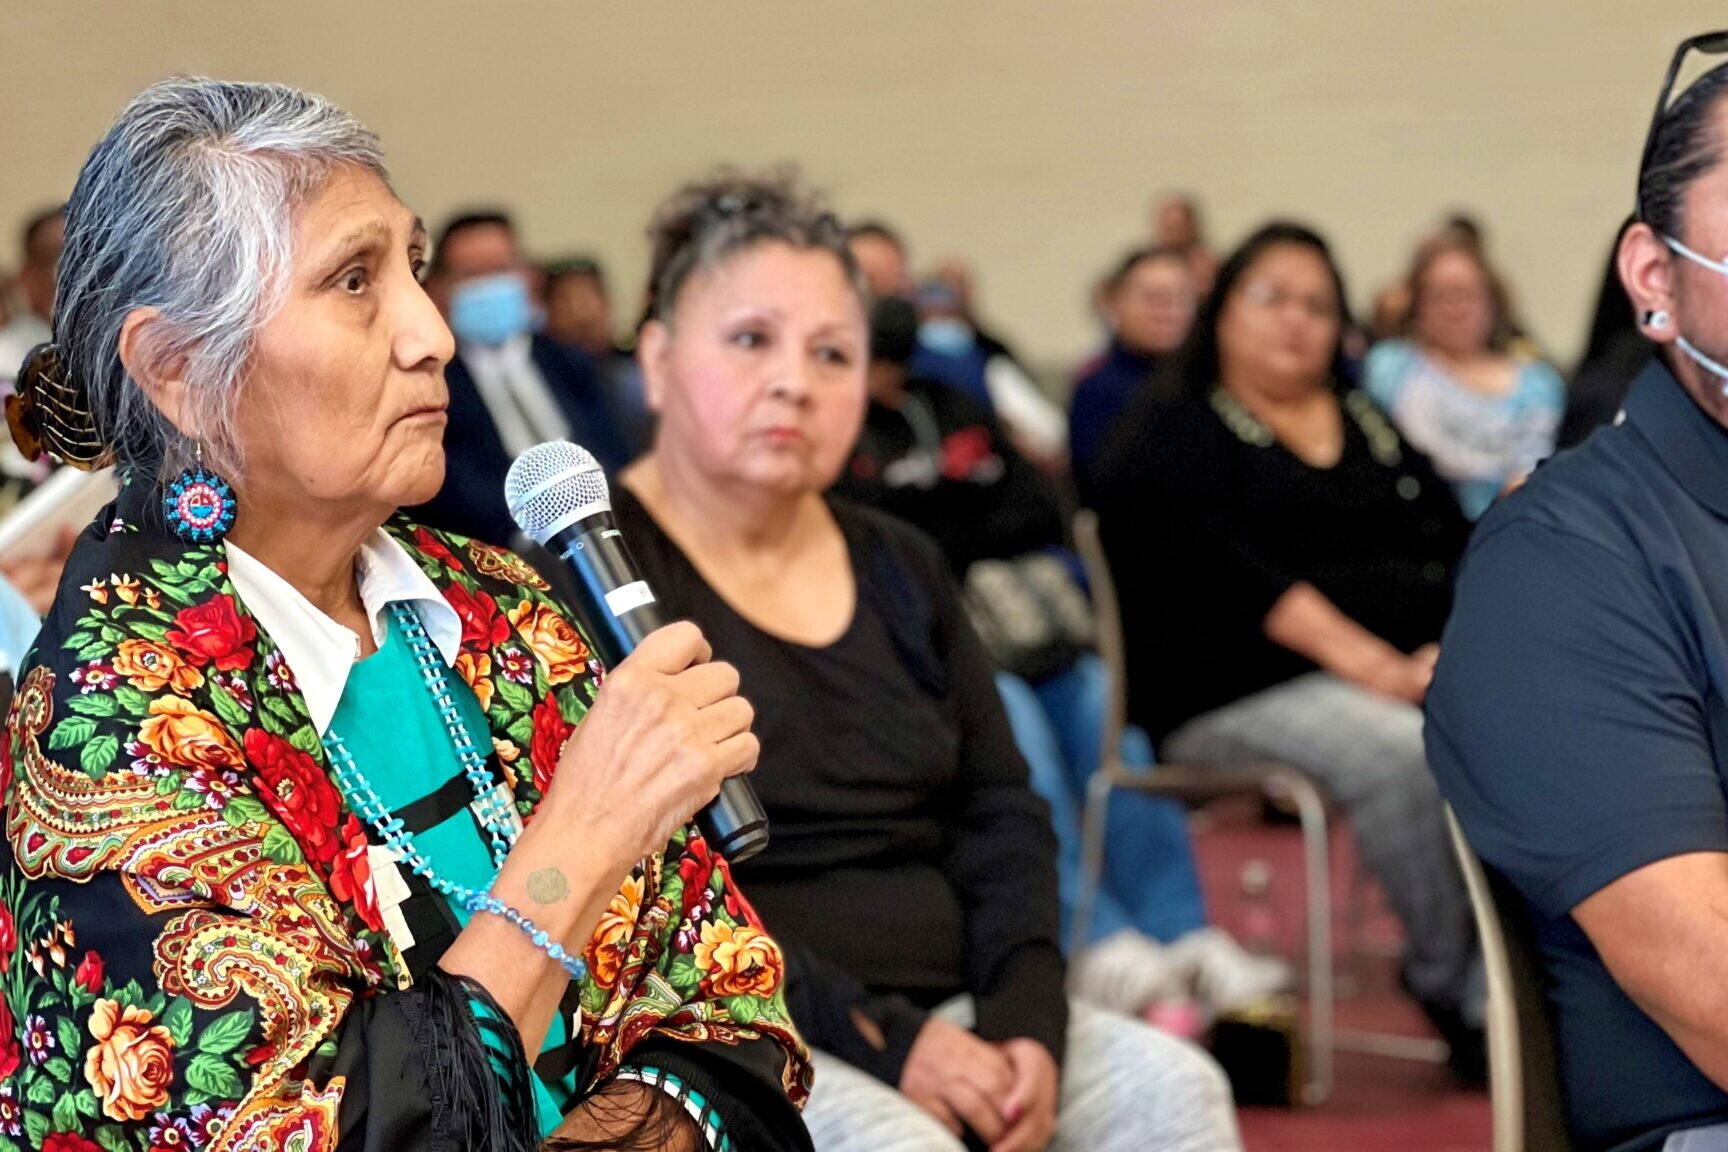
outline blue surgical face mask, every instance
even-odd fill
[[[1699,367],[1715,376],[1721,381],[1724,395],[1728,397],[1728,367],[1701,352],[1684,335],[1676,334],[1676,345]],[[1678,254],[1728,279],[1728,264],[1705,257],[1671,237],[1663,236],[1665,243]]]
[[[957,318],[934,318],[921,323],[918,334],[919,342],[931,351],[952,356],[962,356],[971,352],[975,345],[975,333],[969,325]]]
[[[519,274],[511,272],[474,278],[456,285],[450,294],[450,326],[459,341],[488,346],[499,346],[515,336],[533,331],[534,313],[525,282]]]

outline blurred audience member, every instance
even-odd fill
[[[56,271],[64,238],[66,213],[61,205],[34,214],[22,228],[21,262],[15,281],[23,308],[0,332],[0,400],[12,392],[16,374],[33,347],[51,339]],[[52,465],[46,458],[36,463],[26,459],[9,437],[0,437],[0,516],[9,510],[52,472]],[[64,555],[47,571],[56,581]],[[51,599],[51,587],[42,607]]]
[[[1187,193],[1168,193],[1154,201],[1152,216],[1153,246],[1175,250],[1184,254],[1189,263],[1197,293],[1202,296],[1210,294],[1217,272],[1217,258],[1206,241],[1198,201]]]
[[[1487,234],[1486,229],[1477,216],[1467,211],[1457,210],[1446,216],[1439,227],[1438,234],[1442,239],[1448,239],[1481,253],[1487,252]]]
[[[579,349],[597,366],[613,407],[626,429],[631,457],[647,447],[651,422],[642,392],[641,379],[632,348],[617,340],[610,290],[603,266],[592,256],[574,256],[545,266],[543,274],[546,319],[543,333],[550,339]]]
[[[1060,503],[1049,481],[1020,457],[984,408],[954,389],[910,375],[906,366],[916,340],[917,317],[907,301],[885,297],[872,305],[868,411],[850,463],[833,493],[896,515],[926,531],[942,548],[953,578],[965,585],[975,620],[988,588],[1012,577],[1001,563],[1062,547],[1065,529]],[[1097,905],[1088,954],[1077,958],[1076,992],[1118,1010],[1139,1013],[1159,998],[1199,993],[1208,1009],[1226,1010],[1284,983],[1282,966],[1255,962],[1221,932],[1208,931],[1183,809],[1173,804],[1127,795],[1111,806],[1109,870]],[[1033,786],[1051,807],[1058,840],[1064,916],[1071,915],[1080,884],[1079,813],[1087,783],[1098,765],[1108,688],[1105,666],[1095,654],[1070,645],[1014,659],[997,650],[998,682],[1017,745],[1031,766]],[[1142,768],[1150,764],[1150,750],[1140,733],[1125,755]],[[1015,614],[1022,620],[1041,606],[1031,596]],[[999,631],[984,625],[987,640]]]
[[[15,679],[24,659],[40,628],[42,609],[33,604],[8,578],[0,579],[0,670]],[[53,574],[56,585],[64,565]]]
[[[847,245],[860,271],[866,289],[873,298],[892,296],[911,297],[914,288],[910,272],[905,243],[897,232],[882,221],[868,220],[854,225],[849,229]]]
[[[1127,254],[1104,282],[1101,292],[1102,309],[1111,338],[1107,349],[1075,383],[1069,404],[1069,457],[1082,503],[1089,503],[1093,485],[1093,471],[1111,425],[1134,397],[1147,387],[1162,361],[1182,345],[1192,324],[1198,299],[1194,278],[1185,254],[1171,248],[1141,248]]]
[[[983,654],[938,550],[901,521],[822,496],[847,459],[864,414],[868,341],[865,308],[839,225],[786,183],[725,175],[679,191],[656,215],[651,316],[641,332],[641,365],[659,421],[654,447],[614,489],[615,515],[669,613],[695,619],[742,676],[764,752],[753,779],[775,829],[768,848],[736,870],[788,952],[788,1000],[819,1069],[805,1117],[819,1152],[993,1148],[1024,1152],[1212,1150],[1239,1146],[1226,1083],[1205,1055],[1138,1023],[1065,999],[1048,812],[1029,789]]]
[[[504,503],[503,484],[510,462],[528,447],[549,439],[571,439],[585,446],[609,469],[628,461],[628,440],[593,364],[584,353],[539,335],[532,287],[539,274],[522,255],[509,216],[489,210],[459,216],[447,223],[439,236],[425,285],[456,336],[456,356],[445,370],[450,406],[444,444],[447,458],[445,483],[436,499],[414,512],[426,524],[501,544],[516,532]]]
[[[919,326],[914,305],[898,297],[880,297],[872,305],[868,372],[869,400],[863,428],[834,490],[837,495],[883,510],[924,529],[940,545],[956,580],[964,581],[968,569],[978,560],[1008,558],[1062,545],[1065,529],[1063,506],[1051,482],[1020,455],[988,408],[971,395],[914,372]]]
[[[1406,338],[1379,342],[1368,354],[1362,375],[1367,392],[1389,414],[1406,440],[1429,457],[1442,477],[1449,481],[1466,516],[1477,519],[1508,486],[1518,484],[1551,451],[1565,403],[1565,384],[1551,364],[1522,358],[1511,350],[1517,327],[1505,288],[1475,242],[1454,228],[1421,245],[1407,280],[1411,294]]]
[[[1488,514],[1473,536],[1427,712],[1430,760],[1474,850],[1519,893],[1500,912],[1524,920],[1534,935],[1557,1051],[1557,1078],[1576,1148],[1702,1150],[1728,1147],[1728,815],[1728,681],[1728,634],[1723,625],[1728,575],[1728,265],[1728,65],[1717,64],[1671,101],[1662,93],[1639,172],[1637,218],[1618,244],[1618,273],[1656,355],[1632,384],[1618,420],[1550,463]],[[1670,86],[1682,72],[1685,45],[1667,73]]]
[[[941,281],[929,280],[916,292],[920,319],[912,368],[916,373],[971,395],[997,415],[1021,452],[1048,471],[1058,471],[1066,459],[1066,415],[1007,354],[994,353],[981,340],[967,314],[963,301]]]
[[[1657,351],[1640,326],[1631,301],[1619,277],[1617,265],[1620,245],[1636,218],[1629,218],[1622,226],[1611,246],[1596,302],[1586,346],[1568,386],[1566,408],[1557,439],[1560,449],[1581,444],[1592,432],[1612,421],[1620,410],[1632,382],[1645,370]]]
[[[930,279],[946,288],[958,304],[960,314],[972,328],[977,345],[989,356],[1002,356],[1024,372],[1026,367],[1009,344],[980,320],[977,304],[976,275],[970,263],[958,256],[949,256],[939,261]]]
[[[922,318],[914,367],[918,374],[970,394],[999,416],[1023,453],[1050,472],[1064,465],[1066,430],[1062,409],[1041,392],[1002,339],[977,327],[974,306],[974,281],[969,267],[955,259],[946,260],[936,277],[919,287],[910,276],[907,246],[900,234],[881,221],[871,220],[850,227],[847,243],[871,298],[899,297],[917,300]]]
[[[604,270],[596,259],[582,254],[547,264],[542,271],[545,317],[543,332],[549,338],[577,348],[598,363],[615,356],[629,357],[629,351],[617,342],[609,288]]]
[[[1450,581],[1469,528],[1446,485],[1365,394],[1350,387],[1343,373],[1342,338],[1347,320],[1341,277],[1323,240],[1300,226],[1275,223],[1260,230],[1223,265],[1214,295],[1202,305],[1176,376],[1177,395],[1139,397],[1113,434],[1098,502],[1104,539],[1121,596],[1133,717],[1152,733],[1161,757],[1178,761],[1281,761],[1315,777],[1346,810],[1366,864],[1381,881],[1406,930],[1405,982],[1449,1039],[1460,1074],[1482,1076],[1482,975],[1467,896],[1451,852],[1437,791],[1423,759],[1421,710],[1450,601]]]
[[[1398,279],[1382,286],[1373,296],[1368,326],[1366,332],[1371,344],[1402,338],[1406,333],[1409,325],[1412,296],[1409,282],[1405,279]]]
[[[0,328],[0,388],[9,391],[18,371],[26,357],[35,346],[51,339],[56,269],[64,237],[65,219],[63,206],[56,206],[30,217],[22,229],[21,263],[13,280],[25,309]]]

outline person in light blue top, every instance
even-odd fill
[[[0,671],[14,673],[21,667],[25,656],[40,629],[40,616],[9,580],[0,576]]]
[[[1505,289],[1478,247],[1465,238],[1446,233],[1421,246],[1409,279],[1413,297],[1407,338],[1381,342],[1370,351],[1362,371],[1367,392],[1393,420],[1404,437],[1430,457],[1441,476],[1449,481],[1465,514],[1478,519],[1501,493],[1522,482],[1539,461],[1551,454],[1565,402],[1565,385],[1557,370],[1521,349]]]

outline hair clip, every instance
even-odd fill
[[[68,378],[63,358],[57,345],[51,342],[36,346],[26,358],[20,370],[13,395],[7,397],[5,408],[7,424],[15,444],[28,460],[35,461],[48,454],[73,467],[90,472],[109,463],[112,455],[99,434],[86,392]]]

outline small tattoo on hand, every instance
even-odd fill
[[[566,897],[569,891],[568,884],[561,871],[555,867],[547,867],[531,873],[526,879],[526,890],[531,899],[542,905],[558,902]]]

